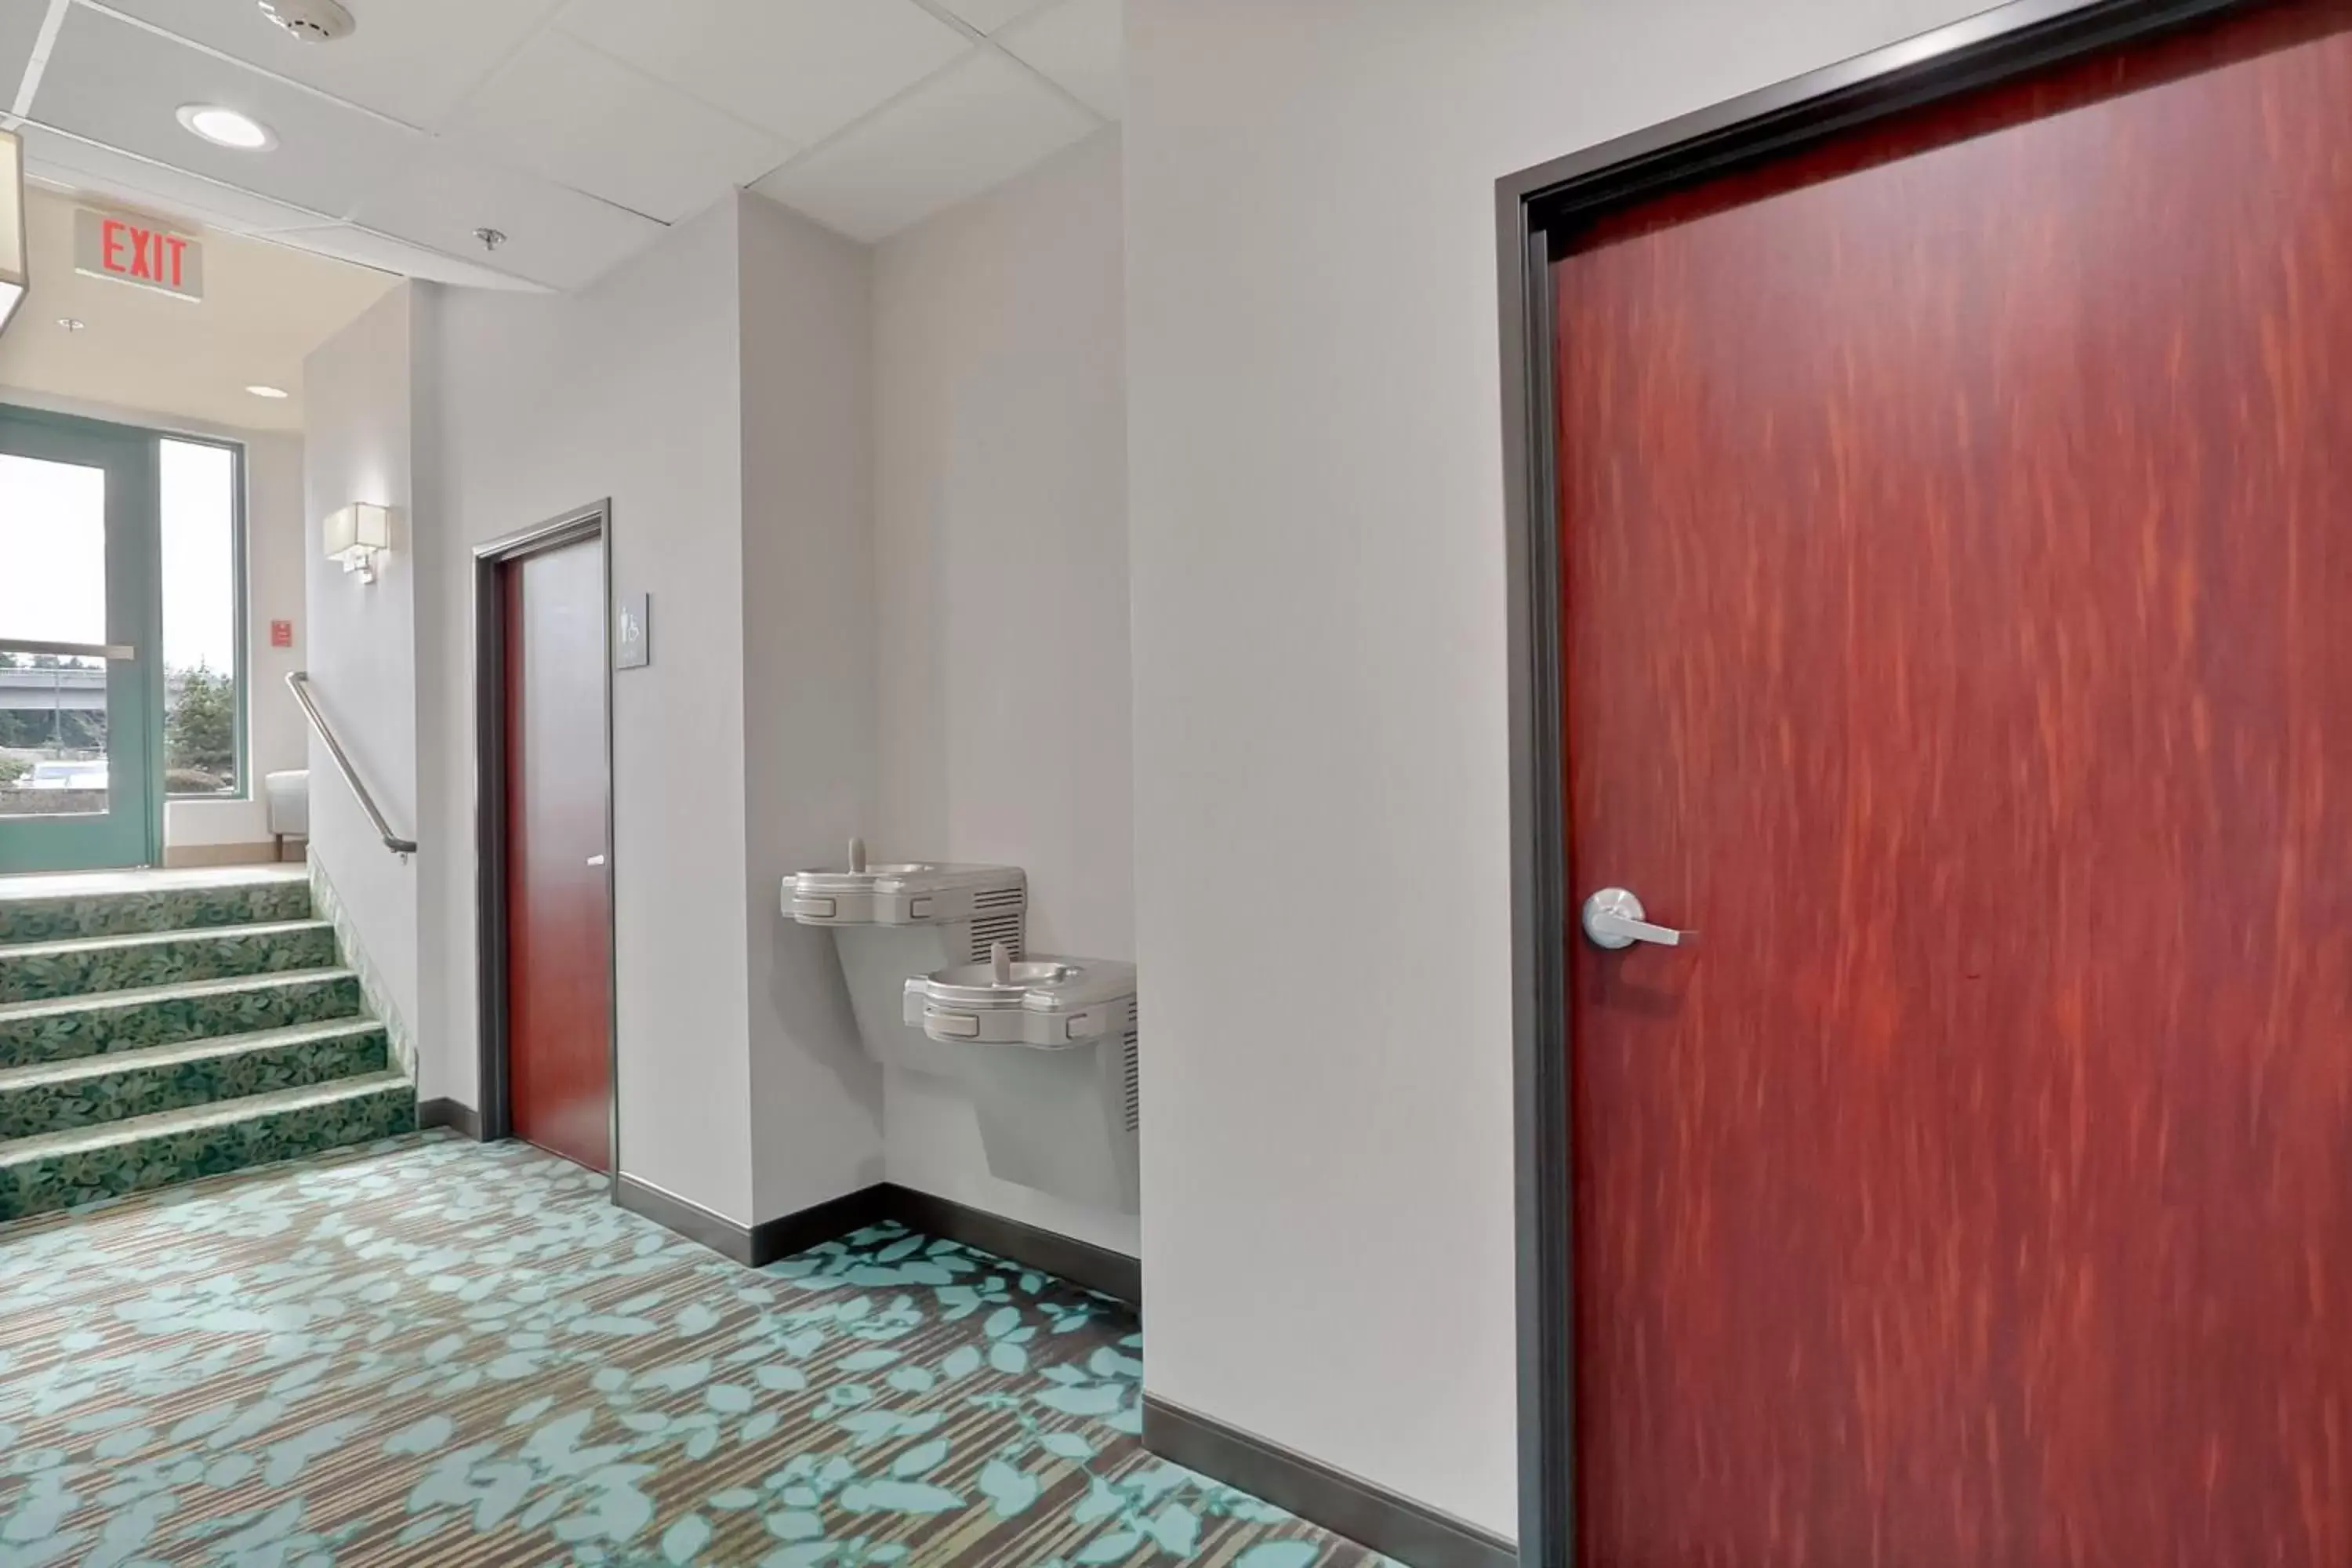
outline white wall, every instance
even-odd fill
[[[416,286],[406,285],[389,293],[305,360],[304,516],[320,518],[353,500],[393,508],[393,545],[373,583],[363,583],[316,551],[305,550],[309,673],[313,695],[394,831],[411,833],[418,821],[417,606],[420,548],[430,537],[417,517],[412,484],[415,389],[411,371]],[[327,876],[352,922],[366,934],[365,962],[382,993],[375,1000],[394,1010],[395,1033],[413,1037],[419,1025],[418,859],[401,860],[387,852],[320,742],[310,740],[311,856]]]
[[[754,1216],[749,1128],[742,1110],[751,1089],[747,1001],[742,515],[735,205],[723,201],[583,292],[558,297],[439,289],[427,352],[442,563],[426,593],[428,847],[447,847],[426,924],[447,993],[422,1030],[423,1093],[478,1104],[472,793],[471,547],[610,497],[615,592],[651,594],[651,666],[615,674],[614,722],[620,1167],[625,1173],[744,1224]]]
[[[1119,142],[1114,129],[1063,153],[1007,185],[884,242],[875,252],[874,305],[877,613],[882,723],[879,796],[862,828],[878,858],[929,858],[1019,864],[1029,872],[1032,950],[1128,960],[1134,954]],[[887,1088],[888,1171],[893,1181],[1132,1253],[1139,1244],[1136,1216],[1083,1208],[989,1176],[970,1103],[943,1079],[892,1072]]]
[[[163,431],[236,441],[246,448],[247,507],[247,764],[251,786],[245,798],[166,800],[165,840],[171,846],[262,843],[268,836],[259,782],[268,772],[307,767],[306,725],[284,684],[284,673],[301,667],[305,601],[305,552],[311,535],[305,522],[302,444],[299,436],[262,431],[0,384],[0,402]],[[294,621],[298,644],[290,650],[268,647],[268,622],[277,617]]]
[[[614,592],[650,594],[651,665],[614,675],[614,848],[620,1170],[741,1225],[810,1205],[881,1179],[880,1083],[856,1039],[829,946],[778,916],[781,876],[838,851],[873,788],[867,253],[753,195],[723,201],[585,291],[550,298],[436,289],[422,351],[436,557],[419,605],[429,876],[424,916],[431,962],[421,1092],[478,1104],[472,791],[472,547],[602,499],[612,500]]]
[[[761,197],[740,198],[742,489],[740,598],[748,973],[754,1205],[759,1218],[793,1213],[883,1179],[883,1100],[878,1068],[861,1048],[829,932],[800,926],[781,914],[781,879],[800,868],[832,863],[864,824],[875,789],[877,716],[874,674],[869,252]]]
[[[1946,0],[1615,5],[1407,0],[1129,0],[1126,192],[1139,944],[1148,1014],[1143,1231],[1151,1283],[1150,1390],[1499,1531],[1515,1534],[1512,1193],[1503,544],[1493,181],[1509,172],[1936,26],[1972,8]]]

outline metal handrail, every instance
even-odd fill
[[[287,673],[286,682],[387,850],[404,858],[418,850],[417,842],[396,836],[358,775],[356,770],[307,689],[307,671],[298,670]]]

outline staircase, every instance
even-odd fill
[[[391,1059],[383,1026],[365,1015],[357,975],[340,964],[331,925],[312,916],[309,884],[298,868],[247,868],[201,872],[134,872],[89,877],[0,879],[0,1222],[415,1129],[414,1088]]]

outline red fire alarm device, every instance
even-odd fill
[[[290,619],[273,619],[269,624],[269,639],[271,647],[278,648],[290,648],[293,645],[293,624]]]

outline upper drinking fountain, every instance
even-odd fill
[[[1026,876],[1020,868],[919,861],[869,864],[863,839],[852,839],[846,867],[802,870],[782,881],[782,911],[802,924],[832,928],[862,1040],[869,1052],[888,1066],[935,1073],[949,1072],[954,1055],[902,1021],[903,990],[907,978],[957,965],[987,963],[1000,942],[1016,956],[1024,950],[1026,900]]]

